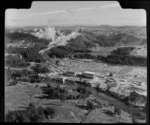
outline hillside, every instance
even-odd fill
[[[81,36],[77,37],[74,41],[69,41],[71,42],[69,43],[73,42],[73,46],[78,40],[78,44],[85,46],[90,48],[91,47],[96,46],[96,42],[97,44],[98,42],[99,46],[125,46],[138,45],[142,45],[147,44],[146,35],[146,27],[130,26],[119,26],[121,27],[113,26],[108,26],[103,25],[101,26],[81,26],[81,27],[83,30],[83,32],[81,32]],[[60,28],[61,31],[66,33],[67,34],[76,29],[76,27],[64,27],[66,28],[62,27],[64,28]],[[88,44],[88,46],[85,45]],[[76,45],[78,46],[80,45]]]
[[[63,29],[52,28],[50,27],[46,28],[20,29],[7,31],[5,35],[5,43],[6,47],[5,52],[5,101],[5,105],[6,122],[46,122],[89,123],[134,123],[133,119],[146,121],[147,99],[147,56],[143,57],[147,51],[145,33],[135,27],[97,26],[93,27],[87,26],[88,27],[80,28],[77,30],[73,27],[69,29],[65,28]],[[141,37],[137,37],[134,32],[141,33]],[[128,31],[129,28],[136,29],[135,32]]]
[[[90,52],[93,56],[100,55],[106,55],[110,54],[111,51],[116,49],[119,47],[135,47],[135,49],[138,47],[142,47],[147,45],[146,34],[146,27],[130,26],[114,26],[102,25],[100,26],[81,26],[77,28],[76,26],[61,27],[49,28],[39,28],[41,29],[36,28],[27,30],[26,28],[25,30],[19,29],[15,30],[12,32],[8,32],[7,30],[5,37],[5,42],[12,43],[20,46],[21,45],[27,46],[27,44],[27,43],[40,44],[39,46],[44,47],[45,47],[49,44],[53,44],[55,45],[57,40],[57,45],[53,49],[49,50],[48,54],[51,58],[51,56],[61,57],[60,55],[64,55],[62,57],[65,57],[69,55],[76,55],[76,57],[83,57],[88,55],[86,54]],[[148,51],[144,48],[144,54]],[[73,35],[78,34],[77,37]],[[32,46],[30,44],[28,46]]]

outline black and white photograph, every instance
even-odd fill
[[[4,54],[5,80],[4,84],[5,122],[50,123],[136,123],[146,123],[148,106],[147,95],[147,46],[146,11],[143,9],[125,9],[120,6],[119,2],[115,1],[33,1],[30,9],[24,9],[10,8],[5,11],[5,34],[4,38],[5,50]]]

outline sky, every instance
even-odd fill
[[[122,9],[117,1],[45,1],[41,2],[37,1],[36,2],[32,2],[32,5],[30,9],[7,9],[5,12],[5,26],[8,27],[12,27],[33,26],[39,26],[44,25],[48,26],[69,25],[120,25],[131,25],[146,26],[146,11],[143,9]]]

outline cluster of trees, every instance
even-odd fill
[[[74,39],[70,39],[68,42],[68,45],[71,46],[78,48],[88,49],[87,48],[95,47],[95,41],[94,43],[95,40],[95,36],[94,38],[92,34],[92,37],[90,33],[90,35],[88,34],[83,34],[78,36]]]
[[[75,89],[77,90],[73,90],[79,93],[74,95],[70,93],[71,94],[67,94],[69,95],[65,98],[68,99],[84,99],[90,95],[91,94],[91,90],[90,92],[86,87],[87,85],[88,87],[87,83],[85,87],[85,85],[84,83],[84,85],[80,85]]]
[[[133,44],[132,45],[136,44],[136,45],[138,44],[139,46],[141,42],[142,43],[143,40],[132,35],[131,35],[124,33],[120,33],[116,34],[110,34],[109,36],[105,35],[98,35],[96,39],[96,42],[101,46],[107,47],[105,46],[109,47],[110,46],[123,45],[129,45]]]
[[[12,54],[20,54],[21,52],[26,51],[26,48],[21,47],[17,47],[9,46],[10,47],[6,48],[6,52]],[[46,48],[47,46],[42,43],[37,43],[33,45],[35,46],[31,47],[37,50],[35,51],[40,51],[42,49]],[[29,46],[29,48],[30,48],[30,47]]]
[[[117,48],[117,49],[111,52],[111,54],[116,55],[125,56],[130,55],[131,51],[135,49],[135,47],[120,47],[122,48]]]
[[[43,93],[47,95],[45,98],[52,99],[79,99],[88,97],[91,93],[85,86],[81,85],[78,86],[75,91],[79,93],[75,95],[74,95],[68,92],[65,88],[61,88],[60,86],[54,87],[53,86],[48,84],[47,87],[42,87]]]
[[[60,47],[55,47],[53,48],[47,53],[49,57],[52,57],[63,58],[67,57],[69,55],[68,51]]]
[[[88,59],[96,59],[96,56],[92,55],[88,53],[77,53],[72,56],[75,58]]]
[[[35,107],[35,105],[31,103],[30,103],[28,107],[24,110],[14,111],[10,111],[6,114],[5,119],[6,122],[41,122],[49,118],[49,117],[53,118],[56,114],[56,110],[53,108],[49,107],[45,108],[39,107]]]
[[[31,74],[33,75],[29,75],[28,78],[28,82],[33,83],[39,83],[44,80],[37,74]]]
[[[6,65],[8,65],[10,67],[24,67],[28,66],[28,63],[23,59],[22,59],[18,56],[9,55],[8,57],[7,55],[6,61]]]
[[[39,83],[45,80],[46,79],[38,75],[38,73],[33,71],[30,71],[26,69],[25,69],[20,71],[17,71],[13,70],[15,71],[10,70],[6,70],[7,80],[8,82],[11,78],[13,81],[14,82],[15,82],[19,80],[21,81],[33,83]]]
[[[139,94],[135,92],[131,92],[129,98],[128,96],[128,100],[129,100],[136,103],[138,102],[141,103],[145,103],[147,99],[146,96],[142,95]]]
[[[66,98],[68,94],[67,90],[58,86],[56,87],[54,87],[48,84],[47,87],[43,87],[42,89],[44,94],[47,94],[49,96],[46,98],[51,99],[66,99]]]
[[[45,73],[49,72],[49,70],[45,65],[37,64],[35,66],[31,67],[34,72],[37,73]]]
[[[10,79],[14,79],[13,80],[17,78],[20,78],[24,76],[28,76],[32,74],[33,74],[33,72],[26,69],[22,70],[14,70],[6,69],[5,71],[6,73],[7,79],[9,82]]]
[[[73,46],[67,45],[65,46],[60,46],[52,48],[48,53],[47,53],[49,57],[56,57],[61,58],[70,57],[70,56],[75,54],[76,53],[87,53],[92,52],[86,48],[84,48]]]
[[[106,57],[102,56],[98,56],[98,59],[104,62],[112,64],[128,65],[136,66],[140,66],[144,67],[147,66],[147,58],[142,57],[130,56],[125,56],[113,55],[109,55]]]
[[[19,32],[14,32],[12,33],[6,33],[7,41],[9,39],[10,42],[14,42],[23,40],[28,43],[30,42],[33,43],[42,43],[47,45],[50,41],[45,39],[40,38],[40,39],[37,37],[29,33]]]
[[[86,112],[88,113],[84,115],[88,115],[91,110],[95,109],[97,107],[91,102],[93,101],[88,100],[86,103],[86,105],[80,105],[76,104],[76,106],[82,109],[88,110],[89,112]]]
[[[26,48],[11,47],[10,47],[6,50],[10,53],[21,55],[25,61],[30,62],[40,62],[38,63],[43,62],[45,61],[41,54],[39,54],[39,52],[42,48],[46,47],[41,44],[35,44],[34,46]]]
[[[45,61],[41,54],[39,54],[39,51],[35,46],[33,47],[26,48],[26,50],[21,52],[22,57],[28,62],[39,62],[37,63],[44,62]]]
[[[17,47],[13,47],[11,46],[7,48],[6,47],[6,52],[12,54],[20,54],[21,52],[26,50],[26,48]]]
[[[116,50],[112,51],[113,52],[109,55],[105,57],[103,56],[97,56],[97,59],[103,61],[107,63],[113,64],[128,65],[136,66],[140,66],[144,67],[147,66],[147,58],[143,57],[135,56],[128,55],[130,54],[130,50],[131,51],[135,48],[130,47],[132,48],[127,48],[127,47],[125,48],[120,48]]]
[[[85,31],[81,33],[83,34],[74,39],[71,39],[68,44],[71,46],[73,46],[85,48],[88,48],[95,47],[97,43],[99,46],[108,47],[119,45],[131,45],[131,44],[135,45],[139,44],[138,45],[142,44],[143,40],[143,39],[138,38],[132,35],[131,35],[124,33],[119,33],[115,34],[113,33],[109,35],[101,34],[97,34],[93,32],[87,31]]]
[[[76,89],[76,90],[79,94],[77,97],[77,99],[81,98],[85,98],[89,96],[91,93],[92,92],[88,90],[87,87],[86,87],[83,85],[79,85]]]

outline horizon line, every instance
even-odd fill
[[[95,24],[91,25],[77,24],[73,24],[69,25],[70,24],[66,25],[57,25],[53,26],[41,25],[34,25],[20,26],[5,26],[5,29],[14,28],[20,28],[33,27],[58,27],[65,26],[65,27],[69,26],[67,27],[72,26],[114,26],[118,27],[125,26],[133,26],[142,27],[146,27],[146,25],[115,25],[103,24],[95,25],[97,24],[93,25]]]

